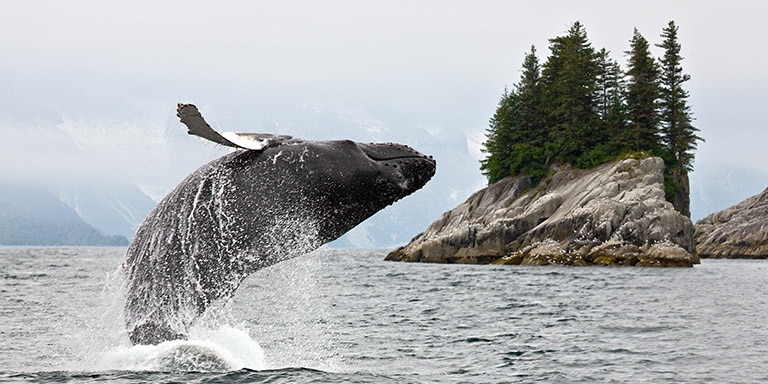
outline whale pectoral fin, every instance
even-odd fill
[[[226,139],[240,147],[252,150],[262,150],[268,147],[277,145],[292,138],[291,136],[283,135],[278,135],[263,133],[248,133],[226,132],[222,132],[221,135]]]
[[[189,134],[195,135],[225,146],[236,147],[240,147],[240,146],[228,140],[212,128],[205,120],[194,104],[185,104],[179,103],[177,107],[177,115],[182,123],[187,126]]]
[[[247,133],[225,132],[220,133],[214,130],[205,120],[195,105],[179,103],[177,109],[177,115],[182,123],[188,127],[188,133],[207,139],[216,143],[232,147],[261,151],[268,147],[278,145],[285,141],[292,139],[292,136],[261,133]]]

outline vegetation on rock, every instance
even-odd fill
[[[485,144],[486,158],[481,161],[481,169],[492,184],[508,176],[523,174],[530,176],[535,186],[553,164],[569,164],[582,169],[590,168],[625,156],[630,153],[645,152],[665,159],[665,196],[681,212],[689,216],[687,174],[692,168],[697,143],[704,140],[697,134],[688,100],[688,93],[682,86],[691,77],[683,73],[676,24],[671,20],[661,35],[663,42],[656,47],[664,49],[664,56],[657,60],[651,55],[649,42],[635,28],[631,41],[626,72],[604,49],[594,50],[580,21],[573,24],[566,35],[549,39],[550,54],[543,66],[539,64],[536,48],[532,46],[524,58],[520,80],[511,90],[506,89],[490,122]]]

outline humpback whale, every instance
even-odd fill
[[[242,281],[254,271],[309,252],[337,238],[380,210],[421,188],[435,174],[436,160],[407,146],[393,143],[359,143],[347,140],[327,141],[308,141],[284,135],[218,132],[208,125],[194,104],[178,104],[177,114],[189,133],[237,150],[205,164],[187,177],[152,210],[139,227],[127,251],[123,266],[126,278],[124,316],[129,339],[133,344],[157,344],[164,341],[185,338],[190,327],[212,304],[230,299]]]

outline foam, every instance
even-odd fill
[[[168,341],[155,345],[138,345],[127,347],[119,347],[105,353],[99,365],[99,370],[154,371],[228,371],[239,370],[245,368],[259,370],[266,368],[262,347],[245,332],[228,326],[223,326],[211,332],[201,332],[191,335],[190,339]]]

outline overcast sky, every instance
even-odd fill
[[[380,119],[470,133],[484,131],[504,87],[518,82],[521,61],[531,45],[535,45],[543,62],[548,52],[548,39],[565,33],[574,20],[582,22],[595,49],[606,47],[623,66],[634,26],[653,44],[670,19],[678,24],[684,68],[692,78],[687,84],[696,124],[707,141],[697,151],[696,170],[729,167],[754,173],[768,186],[766,167],[768,63],[765,36],[768,2],[760,1],[436,1],[192,1],[0,0],[0,103],[0,116],[7,121],[32,121],[41,116],[64,116],[63,129],[69,133],[92,130],[95,121],[109,129],[140,123],[150,127],[172,120],[176,101],[196,102],[223,117],[242,118],[249,110],[295,103],[318,103],[363,111]],[[24,151],[43,159],[60,151],[28,144]],[[5,125],[0,126],[0,136],[24,136]],[[4,167],[16,160],[7,149],[0,156]],[[98,138],[82,144],[86,148],[99,147]],[[123,160],[149,167],[126,154]]]

